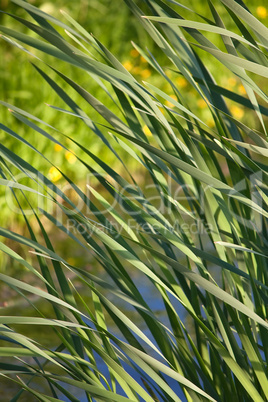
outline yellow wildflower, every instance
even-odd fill
[[[183,77],[178,77],[176,80],[176,82],[180,88],[185,88],[187,86],[187,82],[185,78]]]
[[[207,106],[207,105],[204,99],[200,98],[202,99],[198,99],[197,104],[198,108],[203,109]]]
[[[238,88],[238,90],[240,93],[241,94],[246,94],[247,93],[246,90],[242,84],[240,84]]]
[[[174,104],[172,102],[168,101],[165,102],[165,103],[168,107],[173,108],[174,106]],[[177,97],[174,95],[173,94],[169,95],[171,98],[177,101]]]
[[[143,63],[147,63],[147,60],[142,56],[140,56],[140,61]]]
[[[267,9],[263,6],[258,6],[256,10],[257,16],[262,19],[265,19],[266,18],[268,14]]]
[[[62,150],[62,146],[61,145],[56,143],[54,146],[54,150],[57,152],[60,152]]]
[[[130,51],[130,55],[134,58],[138,57],[139,55],[139,53],[135,48]]]
[[[70,164],[74,164],[77,158],[76,157],[74,154],[68,151],[65,153],[65,158],[67,159]]]
[[[213,118],[209,118],[206,122],[207,125],[212,128],[215,126],[215,122]]]
[[[233,106],[231,106],[230,110],[233,116],[238,119],[242,118],[244,115],[244,110],[241,108],[235,105]]]
[[[228,77],[228,86],[230,87],[234,87],[236,85],[237,81],[234,77],[230,77],[229,79]]]
[[[141,77],[145,79],[150,77],[151,75],[151,71],[148,69],[142,69],[140,73]]]
[[[146,125],[143,126],[143,131],[145,135],[149,136],[153,135],[152,134],[148,126]]]
[[[58,169],[56,167],[52,166],[49,170],[48,174],[48,178],[53,182],[55,182],[59,180],[62,176],[62,175]]]
[[[126,70],[129,71],[132,69],[133,65],[130,61],[128,61],[128,60],[124,62],[123,65]]]

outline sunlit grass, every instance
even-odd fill
[[[267,269],[267,196],[268,192],[267,167],[267,95],[263,89],[267,78],[266,27],[233,0],[193,5],[197,15],[170,2],[125,0],[122,15],[134,14],[136,23],[145,38],[119,57],[115,50],[101,43],[69,15],[53,19],[28,3],[14,0],[12,12],[23,19],[15,21],[7,14],[5,25],[15,31],[2,30],[9,40],[27,41],[26,37],[17,38],[25,23],[28,27],[27,36],[35,39],[29,48],[39,59],[17,48],[21,60],[31,59],[31,67],[42,83],[42,99],[49,93],[49,98],[40,104],[40,97],[26,105],[20,100],[13,105],[1,102],[1,108],[10,115],[3,130],[8,141],[0,143],[1,161],[1,186],[5,191],[4,201],[10,215],[20,214],[19,224],[11,229],[9,220],[0,229],[0,248],[9,264],[22,268],[16,276],[7,270],[0,274],[0,281],[18,295],[21,307],[27,304],[27,310],[8,310],[9,305],[2,304],[0,320],[0,357],[6,359],[0,365],[0,373],[22,391],[13,396],[15,401],[26,395],[34,396],[37,400],[112,401],[248,401],[260,402],[268,399],[267,362],[268,358],[267,315],[268,280]],[[51,345],[38,335],[43,328],[54,337]],[[36,25],[30,25],[23,9],[28,9]],[[231,22],[225,30],[221,16]]]

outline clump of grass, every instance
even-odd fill
[[[32,66],[66,106],[51,105],[61,120],[68,114],[85,126],[85,141],[77,140],[75,132],[67,135],[34,116],[31,111],[1,102],[37,138],[45,137],[52,145],[53,153],[46,155],[22,136],[6,127],[1,127],[25,148],[31,148],[49,167],[50,174],[35,167],[22,153],[17,153],[1,144],[1,185],[6,187],[23,216],[28,237],[1,227],[0,235],[9,241],[0,243],[1,250],[36,278],[36,286],[8,275],[0,274],[0,280],[13,289],[33,307],[30,317],[19,314],[1,315],[0,356],[10,359],[0,364],[2,375],[39,400],[71,400],[157,401],[202,400],[262,401],[268,398],[267,347],[267,186],[266,95],[262,81],[267,78],[267,29],[244,5],[231,0],[221,0],[238,32],[228,31],[215,5],[208,1],[210,15],[202,16],[184,19],[184,7],[176,3],[147,0],[143,12],[133,0],[124,1],[159,49],[153,53],[133,42],[133,48],[145,59],[153,74],[141,83],[108,49],[67,14],[62,14],[69,25],[20,0],[12,0],[18,7],[26,10],[33,19],[11,16],[36,35],[18,36],[19,29],[5,31],[4,39],[19,47],[18,41],[53,57],[54,61],[44,67],[38,58]],[[61,232],[81,254],[92,255],[101,268],[98,274],[78,263],[68,248],[61,254],[53,242]],[[243,93],[220,86],[206,66],[207,54],[214,58],[222,70],[231,72]],[[23,332],[28,325],[51,329],[58,339],[58,348],[44,346],[36,336]],[[79,184],[56,163],[57,149],[63,150],[77,171],[87,172]],[[91,81],[97,82],[114,104],[117,112],[89,90]],[[118,163],[112,167],[108,157],[95,154],[92,149],[100,141]],[[37,257],[33,263],[13,250],[17,242]],[[196,91],[205,115],[191,105],[188,92]],[[57,59],[66,62],[76,73],[69,77],[58,68]],[[258,129],[247,126],[244,116],[253,115]],[[218,48],[212,41],[213,35],[221,38],[225,50]],[[148,288],[161,304],[161,314],[152,302]],[[166,82],[166,90],[157,86],[156,75]],[[69,95],[74,91],[82,98],[79,103]],[[136,162],[131,166],[125,163],[125,155]],[[91,118],[91,108],[101,117],[97,120]],[[167,71],[158,62],[167,59]],[[47,221],[55,233],[48,232]],[[87,294],[80,292],[81,283]],[[98,56],[91,56],[91,47]]]

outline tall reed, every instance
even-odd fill
[[[21,152],[15,152],[0,142],[1,164],[1,186],[5,186],[8,205],[23,215],[25,231],[17,233],[6,227],[0,229],[2,251],[27,273],[27,280],[1,273],[0,280],[26,301],[32,310],[28,317],[21,311],[11,315],[7,307],[2,309],[0,332],[1,377],[14,382],[20,391],[12,400],[19,400],[26,393],[41,401],[67,400],[114,401],[263,401],[268,399],[267,356],[268,352],[267,319],[268,282],[267,267],[267,167],[268,147],[266,139],[267,103],[267,29],[247,8],[242,1],[224,0],[216,4],[207,0],[203,16],[174,1],[149,0],[138,2],[127,0],[119,7],[129,7],[140,25],[154,41],[153,51],[133,42],[133,48],[147,63],[143,82],[127,69],[112,53],[65,12],[60,20],[21,0],[11,0],[18,8],[7,17],[16,21],[16,29],[1,25],[2,38],[31,58],[33,68],[59,97],[59,104],[43,106],[54,110],[60,120],[71,114],[74,122],[83,122],[85,134],[82,141],[74,132],[69,136],[31,114],[31,110],[0,102],[30,132],[28,139],[1,123],[1,130],[21,145]],[[223,73],[235,80],[236,90],[227,88],[215,80],[207,65],[209,56]],[[67,154],[76,169],[75,181],[57,164],[55,146]],[[74,260],[77,249],[100,268],[95,272]],[[54,334],[58,345],[47,346],[39,335],[43,331]],[[42,150],[32,144],[31,137],[49,140],[50,150]],[[28,149],[43,160],[44,169],[37,169],[30,159]],[[92,151],[96,142],[102,142],[108,151],[104,158]],[[102,87],[103,97],[98,100],[90,90],[93,82]],[[235,30],[228,30],[220,13],[223,4],[226,16],[235,26]],[[57,240],[61,235],[68,244],[60,253]],[[72,78],[59,68],[65,64],[73,71]],[[80,102],[74,101],[73,93],[79,94]],[[117,162],[111,166],[109,155]],[[158,300],[156,308],[151,297]]]

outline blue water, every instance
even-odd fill
[[[141,278],[137,279],[138,288],[143,297],[153,312],[155,312],[159,319],[165,326],[169,327],[168,319],[164,313],[164,304],[156,288],[148,279],[143,276],[141,282]],[[142,379],[146,381],[150,386],[160,401],[163,400],[157,391],[157,387],[151,387],[150,380],[145,373],[139,374],[133,367],[123,362],[121,362],[124,369],[130,375],[145,389]],[[178,397],[184,402],[186,399],[182,391],[178,382],[166,376],[163,376],[166,380],[168,384]],[[87,402],[87,399],[83,391],[65,385],[63,386],[82,402]],[[109,383],[109,372],[107,366],[99,356],[96,353],[95,356],[98,367],[105,376]],[[155,346],[156,343],[152,335],[146,326],[141,322],[134,322],[152,342]],[[178,301],[173,298],[172,299],[173,306],[175,307],[181,318],[185,317],[185,310]],[[136,310],[131,306],[123,304],[121,307],[125,314],[129,311],[132,321],[133,319],[133,312]],[[148,348],[143,341],[139,339],[140,342],[152,357],[159,359],[160,356],[154,351],[148,351]],[[110,327],[109,331],[115,335],[121,340],[124,341],[117,328]],[[119,395],[126,396],[120,385],[117,385],[117,394]],[[61,400],[66,402],[70,400],[61,394]],[[144,399],[140,397],[140,402]],[[114,297],[111,301],[115,302]],[[162,363],[164,363],[163,359]]]

